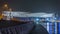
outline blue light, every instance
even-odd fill
[[[50,20],[48,18],[45,20]]]
[[[39,18],[36,18],[36,21],[39,21]]]
[[[55,16],[54,20],[58,19],[56,18]]]
[[[49,21],[50,19],[51,18],[47,18],[45,19]]]

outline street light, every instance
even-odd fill
[[[4,7],[8,7],[7,3],[6,5],[5,3]]]

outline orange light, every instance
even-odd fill
[[[9,5],[5,4],[4,7],[7,7]]]

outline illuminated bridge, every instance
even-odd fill
[[[17,20],[22,20],[22,21],[36,21],[37,20],[38,21],[39,20],[39,21],[50,21],[50,22],[55,22],[56,21],[56,22],[60,22],[60,21],[59,21],[55,18],[55,14],[54,13],[29,13],[29,12],[20,12],[20,11],[5,11],[3,13],[4,16],[6,16],[6,19],[10,19],[13,18]],[[57,21],[56,20],[57,20]]]
[[[51,18],[55,16],[54,13],[33,13],[25,12],[13,11],[5,11],[4,10],[3,15],[11,18],[16,17],[21,17],[19,18],[23,17],[21,18],[27,17],[25,18],[29,17],[33,18],[34,17],[39,17],[40,19],[40,17],[44,18],[51,17]]]

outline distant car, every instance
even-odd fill
[[[30,22],[18,21],[6,20],[0,20],[0,33],[3,34],[48,34],[47,30],[41,25],[34,24],[34,22]]]

